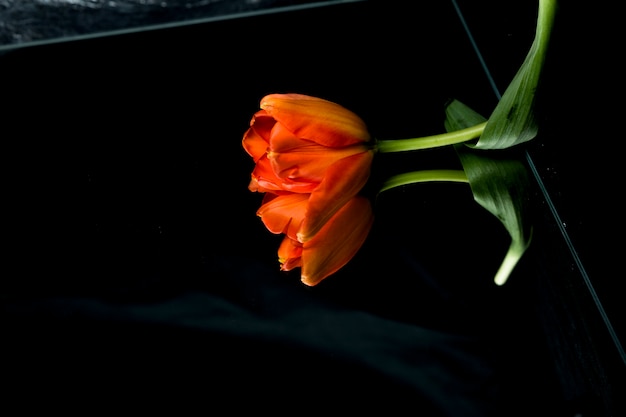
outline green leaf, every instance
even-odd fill
[[[499,285],[504,284],[515,266],[530,244],[532,233],[532,226],[529,222],[529,198],[528,194],[529,180],[526,167],[519,159],[513,158],[508,154],[501,154],[495,155],[491,152],[478,151],[463,145],[454,145],[468,178],[475,200],[487,210],[499,219],[509,233],[512,241],[504,261],[494,280]]]
[[[492,113],[486,126],[478,142],[473,146],[479,149],[503,149],[529,141],[536,136],[538,129],[534,112],[536,94],[545,60],[556,9],[556,0],[539,0],[539,7],[535,37],[527,56]]]
[[[504,284],[530,244],[532,233],[532,226],[529,222],[529,188],[530,182],[526,167],[514,153],[503,151],[486,151],[473,148],[466,144],[454,145],[470,185],[475,201],[499,219],[509,234],[512,240],[506,255],[494,279],[495,283],[499,285]],[[446,119],[445,124],[446,130],[458,130],[480,122],[485,118],[457,100],[453,100],[446,108]]]
[[[444,126],[447,132],[457,131],[472,126],[478,125],[488,120],[480,114],[476,112],[468,106],[458,100],[454,99],[446,103],[445,110],[446,118],[444,122]]]

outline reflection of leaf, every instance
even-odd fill
[[[495,277],[496,284],[501,285],[505,283],[513,269],[528,247],[530,243],[532,232],[532,227],[528,222],[528,194],[529,180],[526,168],[522,162],[508,154],[500,152],[478,150],[464,144],[459,144],[454,146],[460,159],[470,184],[475,200],[483,207],[499,219],[508,232],[512,240],[510,247]],[[453,100],[446,109],[446,130],[457,130],[486,120],[482,116],[460,102]]]
[[[527,56],[492,113],[486,126],[479,140],[474,146],[480,149],[504,149],[533,139],[537,133],[537,126],[534,116],[534,108],[536,92],[545,59],[556,8],[556,0],[540,0],[535,37]]]
[[[500,220],[512,238],[511,244],[504,260],[495,278],[495,282],[500,286],[504,283],[529,245],[533,227],[527,222],[528,207],[528,198],[527,193],[529,182],[526,168],[521,161],[509,157],[495,156],[492,152],[476,151],[464,145],[455,145],[456,149],[468,178],[474,197],[477,202]]]

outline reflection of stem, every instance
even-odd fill
[[[500,286],[505,284],[513,270],[522,256],[526,248],[520,245],[513,242],[509,248],[495,276],[494,280],[495,284]]]
[[[468,179],[464,171],[460,170],[424,170],[420,171],[417,171],[405,173],[393,176],[386,180],[380,190],[379,193],[398,186],[423,182],[441,181],[454,182],[460,182],[469,183]]]
[[[533,231],[531,227],[530,233],[526,239],[526,241],[514,237],[504,258],[493,281],[498,285],[504,285],[515,268],[515,267],[524,254],[532,239]]]
[[[468,128],[442,134],[430,136],[409,139],[391,140],[379,140],[376,145],[377,151],[382,153],[408,151],[432,148],[465,142],[469,140],[479,138],[487,123],[488,122],[484,122]]]

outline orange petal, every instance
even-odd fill
[[[283,125],[298,138],[311,140],[328,147],[341,147],[369,141],[370,136],[363,120],[354,113],[336,103],[319,98],[298,94],[271,94],[262,98],[260,106],[270,115]]]
[[[372,160],[374,155],[373,151],[369,151],[350,156],[338,161],[327,170],[325,179],[320,184],[311,194],[305,219],[297,236],[300,242],[305,242],[313,237],[335,213],[359,192],[365,185],[369,177]]]
[[[269,138],[269,147],[271,151],[278,152],[285,152],[300,148],[314,145],[320,147],[327,148],[313,141],[304,139],[298,137],[284,125],[280,123],[275,123],[271,130]]]
[[[281,178],[277,176],[274,166],[275,162],[268,159],[268,154],[264,154],[256,160],[256,164],[251,176],[251,180],[248,187],[250,191],[257,192],[275,192],[284,191],[300,193],[311,193],[318,185],[319,181],[310,181],[300,178]]]
[[[303,245],[287,236],[285,236],[278,250],[278,255],[281,266],[281,270],[285,271],[289,271],[297,267],[302,267],[302,262],[301,258],[303,249]]]
[[[257,214],[262,220],[269,231],[276,234],[284,233],[295,241],[297,232],[305,215],[309,194],[303,194],[291,193],[284,195],[278,195],[268,194],[264,200],[262,206],[258,209]]]
[[[322,181],[328,168],[333,164],[339,160],[358,153],[366,152],[369,148],[364,144],[360,144],[339,148],[329,148],[310,141],[300,141],[290,140],[288,144],[289,148],[282,146],[276,148],[272,145],[275,141],[274,136],[285,137],[290,136],[290,133],[282,133],[287,130],[280,124],[276,124],[273,130],[270,148],[268,154],[268,158],[272,164],[272,168],[278,177],[291,180],[297,182],[314,182],[318,183]],[[281,145],[284,145],[287,140],[283,140]]]
[[[250,191],[263,192],[269,192],[281,190],[281,185],[282,180],[276,176],[272,168],[271,163],[265,155],[257,161],[254,169],[251,175],[252,178],[249,187]]]
[[[369,200],[363,197],[355,197],[339,210],[312,239],[303,245],[301,278],[303,283],[310,286],[316,285],[324,279],[338,271],[354,257],[365,241],[373,224],[374,216]]]
[[[251,126],[245,133],[242,140],[242,144],[246,152],[257,162],[262,156],[266,154],[268,150],[272,127],[273,127],[276,121],[263,110],[261,110],[254,115],[250,124]]]

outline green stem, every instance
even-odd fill
[[[535,36],[539,39],[539,43],[544,49],[546,48],[550,38],[551,32],[554,22],[557,6],[557,0],[540,0],[539,2],[538,21]]]
[[[444,181],[451,182],[460,182],[469,183],[468,178],[463,170],[422,170],[395,175],[386,180],[379,191],[379,193],[395,187],[422,182]]]
[[[487,123],[488,122],[484,122],[468,128],[442,134],[430,136],[409,139],[391,140],[379,140],[376,145],[377,151],[383,153],[407,151],[425,149],[455,144],[465,142],[469,140],[479,138]]]
[[[501,286],[505,284],[512,272],[515,267],[518,263],[522,256],[525,250],[525,248],[520,245],[513,242],[509,248],[494,278],[495,285]]]

